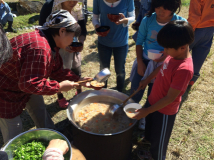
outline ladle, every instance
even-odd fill
[[[111,74],[108,68],[104,68],[104,69],[100,71],[100,72],[96,74],[94,78],[91,78],[86,80],[75,82],[79,84],[80,83],[89,82],[94,80],[98,82],[104,82],[109,78]]]
[[[136,91],[125,100],[120,104],[119,105],[117,104],[111,105],[109,109],[109,113],[115,118],[116,115],[119,115],[116,113],[120,113],[118,112],[123,111],[123,108],[128,100],[131,98],[141,90],[141,88],[138,88]]]

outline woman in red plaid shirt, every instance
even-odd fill
[[[68,91],[80,84],[74,82],[77,81],[81,78],[68,69],[63,69],[62,59],[59,54],[59,48],[65,48],[71,44],[74,36],[78,36],[80,34],[81,30],[75,19],[71,15],[70,13],[64,10],[59,10],[54,12],[47,18],[47,22],[38,30],[20,35],[10,40],[13,52],[8,44],[7,39],[3,32],[3,29],[0,27],[0,83],[0,126],[4,141],[5,142],[14,137],[22,132],[22,124],[20,115],[25,107],[33,120],[37,128],[48,128],[55,129],[54,124],[46,110],[46,107],[42,95],[52,95],[61,91]],[[83,86],[88,87],[88,83],[84,83]],[[49,77],[55,80],[48,80]]]

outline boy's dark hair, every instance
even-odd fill
[[[173,14],[177,11],[177,13],[179,13],[181,8],[181,0],[152,0],[151,4],[151,8],[149,12],[148,11],[147,15],[149,18],[152,14],[153,13],[155,12],[155,8],[161,7],[161,6],[165,9],[172,11],[172,15]]]
[[[176,20],[170,22],[162,28],[159,32],[157,36],[157,41],[159,44],[160,45],[165,48],[173,48],[177,50],[180,47],[184,45],[190,45],[194,40],[194,33],[193,29],[189,23],[185,21],[181,20]]]
[[[75,37],[79,37],[81,33],[81,29],[78,23],[76,23],[68,27],[64,27],[66,28],[66,32],[74,32],[75,33]],[[58,35],[59,37],[59,32],[60,28],[48,28],[46,31],[53,36],[54,36]]]

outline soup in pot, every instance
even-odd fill
[[[113,119],[112,116],[108,112],[111,103],[91,103],[83,107],[76,113],[75,118],[77,125],[83,129],[90,132],[101,134],[107,134],[116,133],[122,131],[132,125],[132,120],[127,117],[124,112],[120,113],[117,118],[118,119]]]

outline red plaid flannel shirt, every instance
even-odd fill
[[[63,64],[57,48],[55,53],[52,52],[47,40],[44,35],[44,34],[38,30],[20,35],[10,40],[13,50],[13,55],[12,59],[5,63],[0,67],[0,118],[13,118],[21,114],[27,103],[29,99],[32,94],[41,95],[52,95],[58,92],[59,86],[58,82],[65,80],[78,81],[79,76],[75,75],[71,70],[62,68]],[[49,77],[56,80],[48,80]]]

